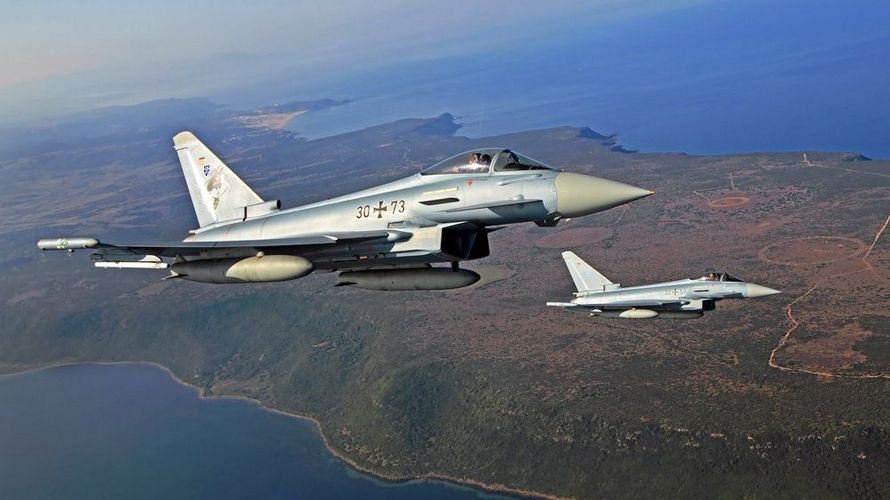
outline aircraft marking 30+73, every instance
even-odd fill
[[[648,190],[592,176],[563,172],[508,149],[477,149],[448,158],[410,177],[320,202],[283,210],[278,200],[263,200],[191,132],[178,133],[173,140],[199,224],[182,242],[110,243],[90,237],[40,239],[37,245],[41,250],[92,250],[96,267],[169,269],[169,277],[208,283],[274,282],[299,278],[317,269],[340,270],[339,284],[379,290],[417,290],[458,288],[478,281],[480,275],[457,266],[459,261],[489,256],[488,234],[502,225],[532,221],[543,226],[553,226],[561,219],[592,214],[653,194]],[[435,263],[451,263],[444,267],[431,267]]]

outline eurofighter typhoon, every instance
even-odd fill
[[[622,288],[620,284],[612,282],[573,253],[567,250],[561,254],[577,288],[576,297],[570,302],[548,302],[547,306],[559,307],[603,317],[634,319],[660,318],[665,319],[689,319],[701,317],[705,311],[714,310],[718,300],[765,297],[781,292],[755,283],[748,283],[725,272],[706,272],[702,277]]]
[[[466,287],[481,278],[477,273],[459,267],[459,261],[483,258],[490,254],[488,234],[506,224],[533,222],[541,226],[555,226],[560,219],[592,214],[651,195],[651,191],[596,177],[560,171],[509,149],[477,149],[448,158],[412,176],[369,189],[284,211],[278,200],[263,200],[193,134],[185,130],[172,138],[199,224],[182,242],[111,243],[88,237],[42,239],[36,244],[40,250],[92,250],[96,268],[168,269],[168,277],[206,283],[246,283],[286,281],[302,277],[317,269],[340,271],[338,284],[377,290],[434,290]]]

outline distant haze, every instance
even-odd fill
[[[575,18],[595,25],[666,10],[659,0],[561,0],[544,3],[531,2],[520,7],[507,0],[484,2],[467,1],[418,3],[405,0],[305,2],[269,1],[255,4],[229,0],[185,2],[162,0],[153,2],[75,1],[33,2],[14,0],[5,3],[0,24],[0,107],[4,110],[1,122],[99,106],[130,103],[163,97],[200,95],[254,81],[286,69],[299,69],[301,79],[311,80],[316,73],[313,68],[350,71],[407,60],[482,51],[508,43],[522,43],[526,35],[547,36]],[[670,10],[707,0],[673,1]]]
[[[814,149],[861,152],[869,156],[889,157],[890,75],[890,4],[882,1],[782,0],[660,2],[653,0],[564,1],[521,5],[505,1],[418,4],[393,0],[370,3],[327,2],[323,6],[269,1],[257,7],[229,1],[177,3],[165,1],[124,5],[114,2],[66,3],[14,2],[0,23],[0,45],[8,56],[0,60],[0,126],[14,126],[93,108],[174,97],[207,97],[221,104],[243,109],[294,100],[333,98],[354,100],[350,105],[301,116],[291,127],[308,138],[328,135],[404,117],[453,112],[464,125],[463,133],[478,136],[557,125],[590,126],[603,133],[616,133],[629,148],[707,153]]]

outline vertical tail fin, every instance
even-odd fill
[[[263,202],[263,200],[192,133],[184,130],[173,137],[174,147],[178,155],[200,227],[239,217],[245,207]]]
[[[584,261],[571,251],[566,251],[561,254],[579,293],[594,291],[601,291],[605,289],[607,285],[612,285],[612,282]]]

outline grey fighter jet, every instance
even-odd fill
[[[651,195],[651,191],[596,177],[559,171],[509,149],[477,149],[453,156],[409,177],[369,189],[283,211],[278,200],[263,200],[193,134],[185,130],[173,138],[199,225],[182,242],[111,243],[90,237],[41,239],[36,245],[42,250],[91,250],[96,267],[169,269],[168,277],[207,283],[275,282],[300,278],[317,269],[339,271],[339,284],[378,290],[425,290],[459,288],[476,282],[480,275],[458,267],[459,261],[489,256],[488,234],[505,224],[530,222],[552,227],[561,219],[592,214]],[[444,267],[432,267],[436,263],[451,264]]]
[[[559,307],[587,313],[592,316],[633,319],[661,318],[666,319],[689,319],[701,317],[705,311],[715,310],[716,300],[765,297],[781,292],[755,283],[748,283],[725,272],[706,272],[702,277],[622,288],[619,284],[613,283],[572,252],[566,251],[561,254],[577,288],[576,297],[570,302],[548,302],[547,306]]]

